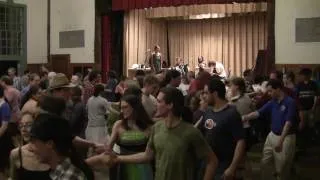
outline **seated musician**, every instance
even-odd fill
[[[210,69],[210,74],[213,75],[217,75],[221,77],[222,78],[226,78],[227,76],[227,74],[224,67],[222,63],[215,61],[210,61],[208,64],[208,65]]]

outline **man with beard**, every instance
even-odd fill
[[[226,89],[224,83],[218,79],[214,78],[205,86],[204,90],[208,95],[208,102],[214,106],[208,108],[203,117],[199,125],[199,128],[204,135],[206,139],[217,156],[219,161],[215,176],[215,180],[226,179],[234,179],[238,165],[243,157],[245,149],[244,130],[242,124],[241,117],[237,110],[234,106],[228,104],[228,102],[225,98],[226,93]]]

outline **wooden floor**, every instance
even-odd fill
[[[318,147],[313,147],[308,149],[304,154],[300,155],[298,155],[294,163],[292,170],[292,180],[320,180],[320,146]],[[251,150],[248,154],[249,160],[252,167],[252,176],[251,178],[247,177],[245,179],[259,180],[260,170],[261,172],[260,166],[260,162],[262,155],[262,150],[263,144],[256,144]],[[276,179],[271,177],[270,180]]]

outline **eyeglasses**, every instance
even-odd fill
[[[32,125],[32,123],[28,123],[22,124],[23,123],[19,124],[19,129],[26,128],[27,129],[31,129]]]

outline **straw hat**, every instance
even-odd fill
[[[61,73],[57,73],[52,79],[50,82],[49,86],[49,90],[60,88],[71,88],[76,86],[72,84],[71,85],[68,79],[65,74]]]

